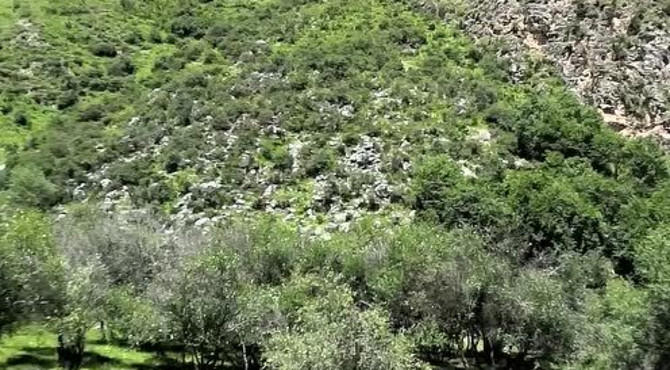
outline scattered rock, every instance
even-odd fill
[[[212,224],[212,220],[209,218],[200,218],[202,219],[198,219],[194,224],[194,226],[198,228],[202,228],[208,226]]]
[[[487,144],[491,142],[492,138],[492,134],[491,133],[488,129],[484,128],[480,128],[478,129],[473,131],[469,138],[470,138],[470,140],[476,141],[483,144]]]
[[[103,190],[107,190],[113,182],[112,180],[108,179],[105,178],[100,181],[100,185],[102,189]]]

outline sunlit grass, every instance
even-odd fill
[[[0,340],[0,368],[9,370],[40,369],[58,369],[56,353],[56,335],[48,330],[34,326],[30,326],[22,329]],[[100,333],[94,329],[87,336],[86,354],[83,365],[81,370],[92,369],[132,369],[156,367],[160,366],[160,361],[150,353],[138,351],[110,344],[102,344]]]

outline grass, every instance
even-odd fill
[[[56,334],[35,326],[28,326],[0,340],[0,368],[10,370],[59,369],[56,354]],[[110,344],[104,344],[98,331],[94,330],[87,335],[86,353],[83,364],[82,370],[91,369],[116,369],[120,370],[135,369],[175,368],[165,364],[163,360],[151,353],[138,351]]]

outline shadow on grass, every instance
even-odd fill
[[[174,359],[159,357],[155,357],[150,361],[145,364],[137,365],[133,365],[132,368],[138,370],[192,370],[195,368],[193,363],[188,363],[185,364],[180,361]],[[242,367],[233,365],[221,365],[215,368],[221,370],[238,370]]]
[[[192,370],[193,366],[190,364],[184,364],[180,361],[174,359],[161,357],[155,357],[149,361],[145,364],[133,365],[133,369],[142,370]]]
[[[58,366],[55,347],[34,347],[32,348],[24,348],[21,350],[21,354],[10,357],[5,364],[0,364],[0,368],[2,365],[9,366],[30,366],[38,368],[54,368]],[[123,362],[100,354],[90,352],[86,352],[82,364],[83,367],[90,367],[94,368],[98,366],[107,365],[123,365]]]
[[[23,354],[11,357],[6,361],[5,366],[31,366],[37,368],[52,368],[57,366],[57,361],[53,358],[47,358],[37,355],[35,355],[28,353]]]
[[[94,367],[102,365],[123,365],[123,362],[106,356],[95,353],[86,352],[82,364],[83,367]]]
[[[22,352],[25,352],[30,354],[31,355],[43,357],[53,357],[54,361],[56,360],[56,349],[53,347],[44,346],[46,347],[29,347],[21,349]]]
[[[175,358],[159,354],[155,354],[150,358],[141,364],[129,364],[113,358],[93,352],[86,352],[81,367],[94,368],[106,366],[140,370],[191,370],[195,367],[190,363],[185,364]],[[57,359],[55,347],[44,346],[42,347],[28,347],[19,349],[20,353],[11,357],[4,363],[0,363],[0,369],[11,367],[24,367],[40,369],[58,368],[59,365]],[[228,369],[237,369],[240,367],[230,366],[220,368],[223,370]]]

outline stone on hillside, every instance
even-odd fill
[[[103,190],[107,190],[113,182],[112,180],[105,178],[100,181],[100,185],[102,189]]]
[[[243,154],[240,159],[238,165],[241,168],[248,168],[251,166],[252,160],[250,156],[246,154]]]
[[[492,140],[492,136],[491,132],[487,129],[483,128],[479,128],[481,129],[476,130],[471,134],[470,139],[481,143],[488,143]]]
[[[208,226],[212,223],[212,220],[209,218],[200,218],[202,219],[198,219],[194,224],[194,226],[200,228]]]

